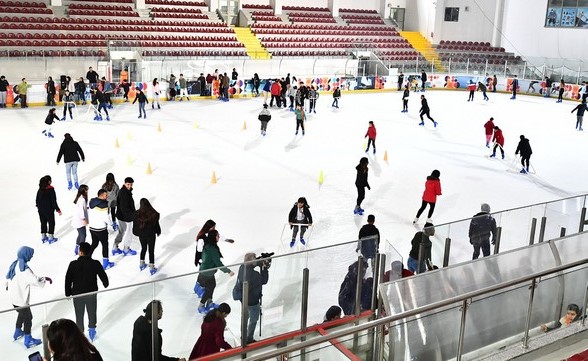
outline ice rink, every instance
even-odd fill
[[[520,95],[512,101],[509,94],[490,94],[487,103],[478,92],[474,102],[466,102],[466,91],[429,91],[425,93],[437,127],[425,119],[425,127],[419,126],[420,93],[411,93],[408,114],[402,113],[400,92],[342,94],[339,109],[331,108],[331,94],[320,95],[316,114],[308,114],[305,136],[295,136],[295,115],[286,109],[269,108],[272,114],[266,137],[260,136],[258,116],[263,104],[262,98],[233,99],[227,103],[210,100],[164,102],[160,111],[147,106],[147,119],[137,119],[138,105],[120,104],[110,111],[112,121],[95,122],[84,116],[86,109],[81,107],[75,121],[56,122],[53,127],[54,140],[41,135],[48,107],[3,109],[0,122],[1,182],[5,188],[0,215],[2,238],[0,266],[4,276],[19,247],[27,244],[36,250],[29,265],[38,276],[52,276],[54,283],[42,289],[32,288],[32,303],[63,297],[65,269],[75,257],[73,252],[77,233],[70,225],[75,190],[67,191],[64,163],[56,166],[56,158],[64,133],[70,133],[86,153],[86,161],[78,166],[79,182],[90,186],[90,196],[94,198],[109,171],[115,174],[119,186],[128,175],[135,179],[133,195],[136,205],[145,196],[161,214],[162,234],[156,242],[155,262],[160,271],[154,276],[138,271],[139,256],[110,258],[117,264],[107,272],[113,288],[197,271],[193,265],[196,233],[207,219],[214,219],[222,236],[235,239],[235,244],[220,243],[225,265],[241,262],[245,252],[289,253],[289,230],[285,229],[288,213],[299,196],[307,197],[315,224],[309,243],[309,249],[355,240],[369,213],[374,215],[383,240],[394,246],[406,261],[416,227],[411,223],[420,204],[426,178],[434,169],[440,170],[443,195],[438,198],[433,220],[435,224],[471,217],[487,202],[494,211],[586,193],[588,170],[584,162],[587,134],[575,130],[575,102]],[[195,311],[199,301],[192,292],[195,276],[175,278],[155,287],[145,285],[107,293],[98,299],[98,336],[95,343],[106,360],[129,360],[132,325],[152,296],[163,300],[164,355],[187,357],[199,334],[201,318]],[[356,256],[354,244],[275,261],[264,294],[264,325],[263,338],[298,327],[299,292],[303,266],[309,266],[311,274],[310,324],[321,321],[327,306],[337,303],[337,293],[348,266]],[[63,216],[56,216],[56,244],[41,244],[35,199],[39,178],[51,174]],[[31,351],[24,348],[21,341],[11,342],[16,312],[1,313],[0,348],[9,360],[24,360]],[[75,319],[70,300],[33,308],[33,336],[39,337],[41,324],[62,317]],[[218,272],[214,302],[226,301],[234,308],[228,320],[230,332],[239,337],[239,305],[229,294],[236,280]],[[483,125],[492,116],[505,135],[506,160],[488,158]],[[355,216],[355,167],[363,156],[369,157],[369,182],[371,186],[363,205],[365,216]],[[513,156],[521,133],[528,137],[533,150],[531,162],[537,174],[521,175]],[[365,154],[365,135],[370,119],[377,126],[377,154]],[[454,243],[451,252],[471,254],[471,245]],[[12,308],[4,290],[0,294],[0,310]],[[210,183],[214,171],[218,183]],[[136,238],[133,247],[138,251],[140,247]],[[146,174],[149,163],[153,174]],[[418,225],[423,226],[426,212]],[[325,180],[319,184],[321,171]]]

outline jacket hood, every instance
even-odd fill
[[[91,209],[96,207],[99,208],[108,208],[108,201],[95,197],[97,198],[92,198],[89,203],[89,208],[91,208]]]

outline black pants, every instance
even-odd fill
[[[271,95],[270,106],[270,107],[273,106],[274,98],[276,101],[276,103],[277,107],[281,107],[281,99],[280,95]]]
[[[559,89],[558,100],[558,101],[562,101],[563,99],[563,95],[565,90],[563,87]]]
[[[357,191],[358,197],[357,195],[356,207],[360,207],[362,202],[365,198],[365,187],[363,186],[356,185]]]
[[[435,203],[433,202],[428,202],[424,200],[422,200],[422,204],[420,208],[417,213],[416,217],[419,218],[425,209],[427,205],[427,203],[430,207],[428,213],[428,218],[431,218],[433,214],[435,207]]]
[[[80,245],[79,244],[86,241],[86,228],[84,225],[83,227],[77,228],[78,235],[76,240],[76,244]]]
[[[429,119],[434,122],[434,120],[435,119],[431,118],[430,113],[429,115],[430,110],[422,110],[419,115],[422,122],[424,120],[423,115],[426,115],[428,119]]]
[[[17,318],[16,325],[15,325],[17,329],[21,329],[25,332],[23,333],[29,335],[31,334],[32,322],[33,317],[31,311],[29,307],[25,307],[27,308],[18,309],[16,310],[18,314]],[[20,306],[12,305],[16,308]]]
[[[408,99],[403,99],[403,110],[406,110],[407,112],[408,108]]]
[[[290,106],[289,106],[290,108],[294,108],[294,96],[289,96],[290,102]]]
[[[304,121],[301,119],[297,119],[296,122],[296,131],[297,133],[300,127],[301,127],[303,132],[305,131],[304,125]]]
[[[522,156],[521,154],[521,163],[523,167],[525,167],[528,171],[529,167],[529,163],[530,157],[532,155]]]
[[[483,98],[486,99],[484,100],[489,99],[486,93],[486,91],[483,91]]]
[[[253,89],[257,96],[258,94],[259,96],[259,85],[260,87],[259,82],[258,84],[254,84]]]
[[[105,103],[109,103],[107,104],[112,105],[111,94],[112,93],[104,93],[104,97]]]
[[[55,94],[53,93],[47,93],[47,104],[45,105],[50,105],[54,106],[55,105],[55,101],[54,98]]]
[[[21,104],[21,108],[25,108],[28,107],[27,100],[27,95],[25,94],[20,94]]]
[[[76,317],[76,323],[79,329],[83,332],[84,330],[84,318],[85,312],[87,309],[89,323],[88,324],[88,328],[95,328],[96,326],[97,294],[90,295],[81,297],[77,297],[73,299],[74,308]]]
[[[588,93],[584,93],[583,95],[582,93],[582,101],[585,102],[588,97]]]
[[[116,223],[116,206],[111,206],[110,209],[110,213],[112,220],[113,223]]]
[[[46,233],[50,234],[54,234],[55,224],[55,216],[53,212],[47,214],[39,212],[39,216],[41,225],[41,233],[45,234]]]
[[[502,156],[504,156],[504,151],[502,146],[499,145],[501,144],[496,143],[493,149],[493,153],[495,156],[496,152],[496,149],[499,148],[501,152]]]
[[[474,95],[475,91],[470,91],[469,94],[468,101],[472,100],[473,102],[474,98]]]
[[[198,276],[197,280],[200,286],[204,288],[204,293],[202,297],[200,302],[203,304],[210,300],[212,302],[213,293],[216,286],[216,282],[214,274],[206,272],[201,272]]]
[[[69,110],[70,119],[71,118],[73,118],[72,112],[72,108],[68,105],[70,104],[65,104],[63,110],[63,118],[67,117],[66,116],[67,111]]]
[[[490,255],[490,243],[489,238],[488,240],[484,240],[479,244],[473,244],[474,251],[473,254],[473,260],[478,259],[478,258],[480,254],[480,250],[481,248],[484,257],[486,257]]]
[[[90,230],[92,240],[91,249],[91,255],[96,248],[97,248],[99,243],[102,245],[102,256],[103,258],[107,258],[109,257],[108,250],[108,233],[107,229],[101,230],[94,230]]]
[[[512,98],[516,98],[516,88],[513,88],[512,93]]]
[[[144,261],[147,250],[149,251],[149,262],[150,264],[154,264],[154,251],[155,241],[156,239],[154,234],[152,237],[139,237],[140,242],[141,246],[140,259]]]
[[[312,112],[313,108],[314,110],[316,106],[316,99],[310,99],[309,102],[309,112]]]
[[[375,139],[372,138],[368,138],[368,142],[366,150],[367,153],[370,147],[371,144],[373,147],[375,153],[376,148]]]
[[[303,239],[304,237],[304,235],[308,227],[306,226],[299,226],[296,225],[292,226],[292,239],[295,239],[298,233],[299,229],[299,227],[301,228],[300,231],[300,238]]]

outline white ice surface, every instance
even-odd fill
[[[48,108],[5,109],[0,112],[1,183],[4,188],[0,218],[2,233],[0,264],[3,277],[21,245],[35,247],[35,256],[29,264],[36,274],[51,276],[55,282],[42,289],[32,289],[32,303],[63,297],[64,273],[73,256],[76,232],[70,225],[75,191],[67,191],[63,161],[58,167],[55,161],[64,133],[69,132],[86,152],[86,162],[79,164],[80,183],[88,184],[92,198],[103,182],[107,172],[113,172],[120,186],[127,175],[135,178],[134,201],[146,196],[161,214],[163,234],[156,242],[156,277],[138,270],[138,256],[113,258],[117,265],[108,272],[112,288],[195,271],[193,260],[196,233],[208,218],[214,219],[222,235],[236,240],[234,244],[221,243],[225,265],[240,262],[246,251],[288,253],[288,234],[282,234],[289,210],[300,195],[308,198],[315,224],[309,248],[354,240],[367,215],[373,213],[381,233],[406,259],[415,229],[411,222],[420,204],[425,178],[434,169],[440,169],[443,195],[439,197],[433,218],[436,224],[473,216],[482,203],[490,203],[493,211],[585,193],[588,169],[585,165],[586,134],[574,130],[575,116],[569,112],[577,103],[556,104],[554,99],[523,96],[512,102],[507,94],[489,94],[491,100],[485,103],[477,93],[475,101],[468,104],[466,92],[427,91],[432,116],[440,123],[436,129],[428,120],[423,128],[418,126],[419,93],[411,94],[408,114],[400,113],[401,102],[399,93],[343,94],[339,109],[330,108],[331,98],[327,93],[319,99],[317,113],[308,116],[306,136],[294,136],[295,122],[293,112],[273,109],[267,137],[260,136],[257,115],[261,109],[262,98],[235,100],[225,103],[215,101],[167,102],[157,111],[148,106],[148,119],[137,119],[137,105],[123,104],[111,111],[112,121],[94,122],[87,119],[55,123],[55,139],[46,139],[41,133]],[[164,354],[186,357],[199,334],[200,317],[194,314],[198,302],[192,291],[195,276],[174,279],[154,288],[148,285],[107,293],[99,297],[97,346],[107,360],[129,360],[132,324],[153,295],[163,300]],[[337,303],[338,287],[355,255],[353,245],[274,262],[264,294],[264,321],[263,338],[298,327],[299,293],[303,265],[309,264],[311,283],[310,323],[318,322],[329,305]],[[59,241],[51,246],[40,242],[38,217],[34,202],[40,176],[51,174],[63,215],[56,216]],[[367,191],[364,217],[353,216],[355,201],[355,166],[364,154],[364,136],[369,120],[376,122],[378,154],[369,156],[371,191]],[[21,341],[11,342],[16,312],[0,313],[0,349],[7,360],[25,360],[31,350],[25,350]],[[74,318],[73,306],[68,300],[33,309],[33,335],[39,337],[41,324],[62,317]],[[489,160],[483,125],[491,115],[504,132],[507,160]],[[520,133],[529,138],[533,149],[532,163],[537,172],[534,176],[509,172]],[[239,304],[229,296],[234,280],[219,272],[214,300],[229,302],[234,309],[228,320],[231,332],[239,338]],[[452,253],[468,257],[471,251],[469,244],[452,243]],[[11,308],[6,292],[0,291],[0,311]],[[321,187],[317,181],[321,170],[325,178]],[[210,184],[213,170],[219,183]],[[154,174],[146,175],[148,161]],[[114,148],[117,136],[121,148]],[[388,163],[382,159],[387,150]]]

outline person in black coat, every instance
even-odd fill
[[[404,89],[402,98],[403,102],[403,108],[402,112],[406,113],[407,111],[408,113],[408,104],[410,93],[409,87],[408,84],[407,84]]]
[[[200,96],[206,96],[206,79],[203,74],[204,73],[200,73],[200,75],[198,79],[196,80],[199,82],[200,92]]]
[[[375,216],[370,214],[367,219],[368,224],[362,226],[359,232],[358,239],[358,248],[361,252],[361,253],[365,260],[370,259],[371,261],[372,271],[374,268],[374,264],[377,251],[378,253],[380,236],[379,231],[374,224],[375,222]]]
[[[429,237],[433,236],[435,233],[434,225],[428,221],[424,226],[423,231],[416,232],[411,242],[411,248],[407,262],[407,266],[410,271],[417,273],[425,272],[426,268],[426,261],[431,259],[431,255],[432,243]],[[421,246],[423,252],[420,266],[418,263]]]
[[[142,90],[141,88],[137,87],[136,90],[136,96],[132,104],[135,104],[138,100],[139,104],[139,114],[138,118],[141,118],[142,115],[145,120],[146,116],[145,105],[149,102],[146,96]]]
[[[292,230],[293,230],[291,244],[290,242],[290,247],[294,247],[296,238],[299,228],[299,224],[308,224],[308,226],[304,226],[300,226],[300,241],[302,245],[306,245],[306,241],[304,239],[304,235],[309,225],[312,226],[312,216],[309,210],[309,206],[307,202],[305,197],[300,197],[294,205],[289,213],[288,221]]]
[[[486,257],[490,255],[490,236],[492,236],[492,244],[494,244],[496,235],[497,228],[495,219],[490,214],[490,206],[485,203],[481,205],[481,211],[474,216],[470,222],[469,231],[470,244],[473,246],[474,250],[472,259],[478,259],[480,252],[480,247],[482,250],[483,256]]]
[[[54,189],[51,184],[52,182],[50,175],[46,175],[40,179],[39,186],[36,197],[36,205],[41,223],[42,243],[48,242],[50,244],[58,240],[58,239],[54,237],[55,221],[54,213],[56,210],[59,215],[62,214],[56,200],[56,194]]]
[[[432,121],[435,127],[437,126],[437,122],[430,116],[430,109],[428,105],[428,102],[424,95],[421,95],[421,107],[419,111],[419,114],[421,121],[419,124],[420,126],[424,126],[424,120],[423,115],[426,115],[428,119]]]
[[[55,83],[52,78],[53,77],[48,77],[48,81],[46,85],[47,98],[46,105],[49,106],[55,106],[55,96],[56,92]]]
[[[244,257],[244,264],[240,266],[238,273],[237,281],[233,290],[233,298],[237,301],[242,301],[242,292],[243,282],[248,281],[248,314],[247,343],[255,342],[254,337],[255,328],[260,316],[262,293],[262,286],[268,283],[269,275],[268,269],[270,265],[269,261],[257,261],[255,253],[247,253]],[[260,273],[255,270],[258,265],[260,268]]]
[[[356,214],[363,215],[364,209],[361,208],[361,204],[365,197],[365,186],[370,190],[372,190],[368,182],[368,167],[369,161],[367,157],[361,158],[359,163],[356,167],[357,174],[356,176],[355,185],[357,189],[357,194],[358,194],[355,208],[353,213]]]
[[[573,113],[577,110],[576,116],[577,114],[576,130],[581,131],[583,131],[582,125],[583,121],[583,117],[585,112],[588,108],[586,102],[587,101],[583,101],[575,107],[571,112],[572,113]]]
[[[140,269],[141,271],[146,268],[145,261],[145,256],[148,248],[149,252],[149,266],[151,275],[153,275],[157,272],[157,268],[154,267],[154,249],[156,237],[161,234],[161,228],[159,222],[160,215],[145,197],[140,200],[140,207],[135,213],[133,225],[133,234],[139,238],[141,244],[140,261]]]
[[[256,96],[259,96],[259,93],[260,79],[257,73],[254,73],[254,75],[252,81],[252,92],[255,92]]]
[[[403,85],[404,81],[404,76],[403,72],[401,72],[398,77],[398,83],[397,81],[398,87],[397,89],[398,91],[402,90]]]
[[[68,182],[68,190],[72,190],[72,175],[74,183],[76,189],[79,189],[77,170],[78,163],[80,160],[85,161],[85,155],[78,142],[76,142],[70,134],[66,133],[64,136],[64,140],[61,145],[58,154],[56,161],[58,166],[60,161],[62,156],[63,156],[66,168],[66,174]]]
[[[421,91],[425,91],[427,79],[427,75],[425,71],[423,70],[421,70],[422,74],[421,75],[422,86],[421,87]]]
[[[97,86],[98,81],[99,77],[98,73],[95,71],[94,71],[92,67],[89,67],[89,69],[86,75],[86,77],[88,80],[90,84],[90,87],[94,87]]]
[[[92,259],[90,255],[92,251],[91,245],[86,242],[80,243],[78,252],[79,258],[70,263],[65,276],[65,296],[69,297],[86,293],[98,291],[97,277],[99,277],[105,289],[109,286],[109,279],[100,262],[96,260]],[[97,294],[94,293],[86,296],[73,298],[73,303],[76,316],[76,323],[82,332],[84,331],[84,311],[87,310],[89,322],[88,324],[89,330],[89,338],[93,341],[96,334],[96,324]]]
[[[52,124],[55,123],[55,119],[59,121],[59,117],[56,114],[56,110],[55,108],[51,108],[48,113],[48,114],[45,119],[44,123],[46,124],[46,128],[42,132],[46,137],[50,138],[54,138],[54,136],[52,133]]]
[[[8,87],[10,86],[9,82],[6,79],[4,75],[0,76],[0,108],[6,108],[7,94]]]
[[[357,281],[359,270],[359,265],[358,261],[356,261],[348,267],[348,272],[345,277],[340,287],[338,298],[338,303],[343,311],[344,315],[353,315],[355,312],[355,304]],[[361,266],[361,278],[363,281],[368,265],[366,261],[362,261]],[[362,294],[364,293],[362,289]]]
[[[69,361],[73,360],[96,361],[104,361],[99,352],[93,344],[91,344],[74,322],[68,319],[58,319],[51,322],[47,330],[47,340],[51,356],[50,360],[55,361]]]
[[[136,210],[132,194],[134,179],[128,176],[125,180],[123,187],[119,190],[117,198],[117,207],[116,216],[119,221],[120,230],[115,239],[112,251],[113,255],[121,254],[128,255],[136,255],[136,251],[132,250],[130,247],[132,236],[133,223],[135,216],[135,212]],[[119,246],[122,240],[123,242],[124,249],[120,251]]]
[[[86,90],[86,85],[82,77],[80,77],[79,81],[75,83],[74,82],[74,87],[75,91],[76,101],[80,100],[82,101],[81,105],[85,105],[86,103],[86,98],[85,94]]]
[[[529,143],[529,139],[525,138],[524,135],[520,135],[520,140],[516,150],[515,155],[520,153],[521,157],[522,170],[519,172],[525,174],[529,172],[529,164],[530,158],[532,154],[532,150]]]
[[[154,313],[158,320],[162,318],[163,310],[160,300],[152,300],[143,311],[145,314],[138,317],[133,326],[132,349],[131,361],[154,361],[152,350],[153,346],[152,333],[153,330],[152,319]],[[158,328],[157,333],[158,341],[157,343],[158,347],[155,351],[158,355],[158,361],[187,361],[183,358],[170,357],[162,354],[162,330]]]
[[[512,88],[512,97],[509,99],[513,100],[516,99],[517,89],[518,91],[518,84],[519,86],[517,75],[514,75],[514,77],[511,84]]]

